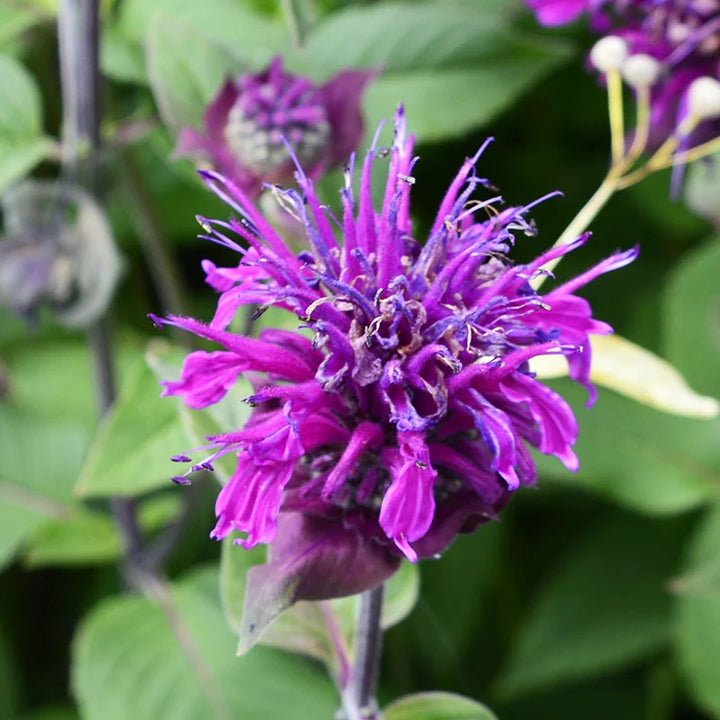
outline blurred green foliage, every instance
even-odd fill
[[[145,314],[164,311],[140,242],[150,223],[178,256],[193,316],[209,318],[215,298],[203,283],[198,260],[231,261],[225,250],[197,241],[194,214],[222,217],[227,213],[197,181],[189,163],[169,158],[178,127],[196,123],[226,73],[259,68],[280,51],[290,68],[320,80],[345,67],[383,67],[365,102],[369,132],[402,101],[419,142],[413,205],[419,234],[432,222],[438,199],[460,164],[489,134],[497,138],[480,163],[480,172],[501,189],[508,203],[521,204],[558,188],[566,194],[535,209],[540,235],[516,247],[519,261],[536,255],[556,238],[605,175],[608,153],[604,90],[584,72],[581,51],[590,41],[580,30],[541,32],[518,3],[507,0],[368,2],[299,0],[293,4],[303,24],[305,49],[297,49],[280,3],[260,0],[119,0],[102,4],[106,151],[102,158],[104,199],[127,264],[114,310],[121,390],[115,409],[97,430],[89,358],[83,337],[59,329],[47,315],[32,329],[3,311],[0,320],[0,567],[0,719],[5,720],[162,720],[166,718],[282,718],[331,718],[339,702],[320,665],[276,649],[256,648],[243,659],[235,659],[239,569],[262,559],[226,544],[219,575],[220,547],[208,540],[216,486],[203,478],[186,509],[187,488],[166,489],[170,457],[227,423],[239,423],[247,409],[233,398],[216,414],[178,414],[175,400],[162,400],[142,353],[155,333]],[[605,390],[593,411],[583,411],[584,393],[561,382],[580,418],[580,474],[570,475],[553,460],[541,459],[539,489],[521,491],[499,521],[455,542],[441,560],[421,563],[418,604],[413,570],[402,575],[394,622],[411,614],[386,634],[380,696],[385,705],[402,695],[440,689],[487,703],[501,720],[569,719],[662,720],[720,716],[720,422],[668,417]],[[668,177],[664,172],[617,196],[593,225],[594,240],[562,263],[561,278],[614,250],[641,243],[640,260],[598,282],[587,291],[596,313],[625,336],[668,357],[700,392],[720,396],[720,245],[711,226],[668,197]],[[59,119],[54,2],[11,0],[0,8],[0,191],[32,171],[53,177]],[[151,599],[127,594],[115,568],[124,550],[104,498],[110,495],[131,495],[137,502],[142,530],[151,537],[181,512],[187,521],[182,537]],[[420,707],[412,696],[389,706],[386,718],[491,718],[477,703],[444,694]],[[294,610],[280,621],[272,644],[307,651],[292,639],[308,616]],[[354,603],[339,601],[338,616],[351,631]],[[323,182],[329,204],[337,201],[337,183]],[[305,638],[327,630],[308,625]]]

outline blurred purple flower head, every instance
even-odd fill
[[[377,71],[357,70],[342,71],[322,86],[315,86],[309,79],[293,75],[283,70],[281,57],[277,56],[261,73],[241,75],[234,79],[228,79],[205,111],[203,132],[188,127],[182,130],[174,153],[176,157],[190,157],[206,163],[235,183],[249,196],[258,197],[264,183],[292,181],[294,167],[287,142],[310,176],[316,177],[327,169],[340,165],[357,146],[363,134],[363,121],[360,106],[362,93]]]
[[[672,133],[687,112],[686,92],[693,81],[704,76],[720,79],[720,0],[525,0],[540,22],[546,25],[561,25],[574,20],[584,13],[588,14],[591,28],[597,33],[617,35],[627,42],[630,55],[646,54],[658,61],[661,67],[659,79],[652,87],[651,146],[657,146]],[[720,135],[720,123],[716,120],[703,122],[693,134],[692,144]]]
[[[443,199],[426,241],[416,240],[410,221],[410,196],[413,185],[413,146],[401,108],[395,118],[395,140],[391,150],[370,148],[363,165],[357,194],[353,189],[353,158],[347,169],[340,219],[320,204],[309,178],[298,170],[298,190],[276,190],[304,228],[310,249],[295,256],[239,187],[216,172],[203,172],[207,184],[238,213],[229,222],[201,219],[210,239],[236,250],[242,257],[236,268],[219,268],[206,259],[207,282],[222,294],[210,326],[189,318],[171,317],[158,323],[178,326],[218,344],[224,349],[187,355],[179,382],[165,382],[164,395],[180,395],[191,409],[216,404],[244,372],[255,388],[249,401],[255,408],[245,428],[209,438],[207,464],[230,452],[237,456],[237,469],[216,500],[217,524],[211,536],[221,539],[236,529],[246,536],[239,542],[247,548],[274,540],[281,511],[329,520],[413,561],[442,551],[454,537],[496,517],[518,486],[533,484],[537,473],[527,445],[557,457],[575,471],[577,423],[567,402],[529,372],[530,357],[559,353],[568,358],[570,376],[590,389],[590,333],[607,334],[612,328],[592,317],[590,305],[574,292],[599,275],[630,263],[637,251],[616,254],[541,297],[529,285],[547,261],[579,247],[586,236],[565,247],[552,249],[526,265],[514,265],[506,258],[517,234],[535,235],[528,212],[536,203],[523,207],[502,207],[502,198],[472,199],[477,187],[493,187],[475,175],[475,165],[486,145],[463,165]],[[281,307],[300,318],[299,332],[265,328],[256,340],[226,331],[239,306]],[[389,155],[389,168],[383,206],[376,210],[371,201],[371,171],[378,158]]]

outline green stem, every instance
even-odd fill
[[[609,200],[618,187],[618,182],[622,173],[623,166],[615,166],[608,174],[596,191],[559,237],[552,247],[561,247],[569,244],[582,234]],[[548,273],[552,272],[562,258],[558,257],[545,264],[542,269]],[[547,274],[541,274],[532,280],[531,285],[537,291],[546,279]]]

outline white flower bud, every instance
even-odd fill
[[[636,54],[627,58],[623,63],[621,67],[621,74],[625,81],[633,88],[650,87],[656,82],[660,72],[660,63],[648,54]]]
[[[604,73],[617,70],[621,67],[628,55],[628,50],[626,41],[620,37],[611,35],[600,39],[593,47],[590,53],[590,60],[595,68]]]
[[[720,117],[720,82],[712,77],[706,76],[697,79],[692,82],[688,90],[688,109],[691,114],[701,119],[708,119]]]

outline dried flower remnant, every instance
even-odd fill
[[[88,327],[107,307],[120,275],[121,264],[105,214],[97,201],[81,188],[64,182],[28,180],[3,194],[2,205],[6,234],[0,238],[0,304],[31,322],[35,321],[42,306],[51,308],[57,321],[68,327]]]
[[[325,170],[338,166],[354,151],[362,137],[363,125],[360,102],[365,89],[377,71],[349,70],[341,72],[321,86],[316,86],[307,78],[293,75],[283,69],[282,58],[278,56],[260,73],[243,75],[227,80],[205,111],[203,132],[185,127],[180,134],[174,156],[195,158],[201,164],[208,165],[234,182],[249,196],[258,197],[265,182],[291,182],[294,170],[291,152],[301,161],[311,177],[316,177]]]
[[[599,275],[630,263],[637,251],[618,253],[541,297],[528,284],[543,264],[584,244],[586,235],[567,246],[551,250],[527,265],[514,265],[506,258],[517,233],[534,235],[528,207],[501,207],[501,198],[471,199],[478,186],[492,187],[475,174],[475,165],[486,145],[463,165],[442,201],[426,242],[416,240],[409,220],[414,148],[401,108],[397,113],[385,197],[378,213],[371,204],[370,174],[380,152],[370,149],[361,172],[359,198],[352,190],[353,160],[347,169],[341,220],[320,205],[309,177],[298,171],[299,190],[277,190],[305,228],[310,250],[295,256],[239,187],[215,172],[203,172],[207,184],[239,214],[229,222],[201,219],[210,239],[235,249],[243,256],[237,268],[220,268],[205,260],[208,282],[222,293],[211,324],[174,316],[157,322],[178,326],[221,345],[223,350],[194,352],[186,358],[179,382],[165,382],[164,395],[180,395],[190,408],[203,408],[218,402],[244,372],[255,387],[249,401],[255,408],[246,427],[209,438],[208,456],[190,469],[211,465],[220,455],[236,454],[237,470],[221,492],[216,505],[218,522],[211,536],[222,539],[236,529],[246,536],[238,542],[247,547],[274,541],[280,514],[319,518],[413,560],[442,551],[458,532],[467,532],[496,517],[518,487],[535,482],[535,467],[526,445],[558,457],[569,469],[576,469],[577,423],[566,401],[528,372],[529,358],[549,353],[567,356],[571,377],[589,388],[591,402],[589,333],[607,334],[612,328],[592,318],[590,306],[574,292]],[[313,340],[298,332],[265,328],[257,339],[237,336],[226,329],[240,305],[279,306],[296,315]],[[246,241],[247,250],[230,237],[233,233]]]

